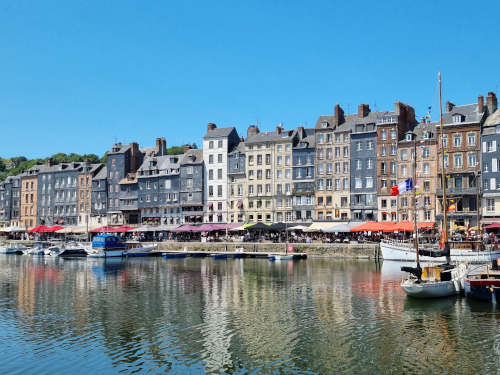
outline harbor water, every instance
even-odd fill
[[[402,275],[399,262],[343,261],[323,258],[294,261],[270,262],[264,259],[239,259],[217,260],[206,258],[167,259],[159,258],[99,259],[63,259],[47,257],[0,255],[0,370],[2,374],[130,374],[134,373],[209,374],[421,374],[425,373],[472,374],[496,373],[500,367],[500,310],[488,303],[470,301],[462,297],[431,301],[410,300],[404,295],[399,286]]]

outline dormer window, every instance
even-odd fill
[[[453,118],[453,123],[459,123],[463,122],[463,116],[460,114],[455,114],[454,116],[453,114],[452,120]]]
[[[328,122],[324,121],[322,122],[321,123],[321,127],[323,128],[327,128],[328,126]]]
[[[407,141],[411,141],[412,139],[412,134],[410,133],[406,135],[406,139]]]
[[[429,139],[431,137],[431,133],[427,131],[424,133],[424,139]]]

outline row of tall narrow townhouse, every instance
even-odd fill
[[[4,181],[0,183],[0,227],[14,226],[18,227],[21,225],[20,220],[20,176],[8,176]]]

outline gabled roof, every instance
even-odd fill
[[[107,168],[105,165],[92,179],[99,180],[107,179]]]
[[[406,139],[407,134],[413,132],[416,134],[416,138],[417,142],[422,141],[430,141],[437,142],[437,136],[436,125],[438,126],[441,124],[438,122],[428,122],[426,123],[420,123],[415,126],[407,132],[405,134],[403,138],[398,143],[404,143],[408,142],[413,144],[413,140],[409,141]],[[429,138],[425,138],[426,133],[428,133]]]

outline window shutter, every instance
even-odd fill
[[[487,151],[487,145],[485,141],[483,141],[483,153],[486,153]]]
[[[498,168],[498,165],[497,158],[493,158],[492,161],[492,167],[491,171],[493,172],[497,172]]]

